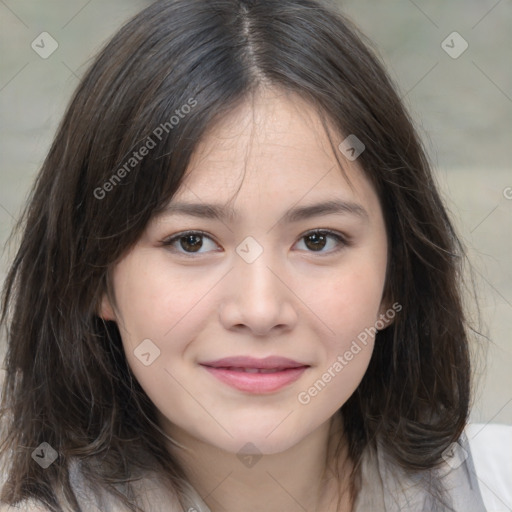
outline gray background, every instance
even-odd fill
[[[482,331],[489,339],[477,338],[473,348],[481,361],[477,367],[477,386],[471,419],[475,422],[512,423],[512,343],[510,334],[512,325],[512,189],[511,150],[512,106],[512,74],[510,60],[512,45],[512,1],[422,1],[402,0],[388,1],[353,0],[342,2],[345,12],[375,44],[415,121],[424,140],[445,200],[468,251],[474,270],[484,326]],[[0,240],[3,246],[45,155],[69,98],[91,58],[124,21],[151,2],[139,0],[76,1],[50,0],[39,2],[24,0],[0,0],[0,41],[3,58],[0,65],[1,159],[0,182]],[[58,49],[45,60],[31,48],[31,42],[45,30],[58,42]],[[470,46],[455,60],[443,50],[440,44],[456,30]],[[0,282],[4,278],[7,266],[14,253],[14,245],[4,251],[0,265]]]

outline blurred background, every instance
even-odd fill
[[[480,362],[476,368],[477,384],[471,421],[512,424],[512,164],[512,73],[510,56],[512,48],[512,2],[508,0],[389,0],[383,1],[351,0],[339,2],[344,11],[373,43],[393,79],[423,138],[445,201],[467,249],[473,268],[483,323],[480,330],[486,337],[476,337],[474,348]],[[0,0],[2,60],[0,64],[0,160],[0,243],[4,245],[45,156],[68,101],[93,56],[126,20],[152,2],[140,0],[47,0],[43,2],[24,0]],[[16,248],[12,245],[3,251],[0,263],[0,283]],[[6,343],[0,339],[0,355],[2,361]]]

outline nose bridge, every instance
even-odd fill
[[[234,267],[229,276],[230,282],[227,294],[224,298],[224,304],[222,310],[222,320],[226,328],[244,325],[257,334],[266,334],[275,326],[288,327],[295,323],[297,315],[291,300],[291,293],[278,277],[281,267],[270,249],[265,249],[261,244],[256,245],[254,240],[246,240],[237,247],[237,254],[234,259]]]
[[[255,299],[264,299],[268,301],[277,299],[280,294],[279,289],[282,285],[270,269],[278,266],[272,254],[270,248],[265,249],[260,244],[256,245],[253,241],[248,240],[240,244],[237,250],[237,257],[235,261],[235,268],[234,277],[239,297],[244,298],[241,296],[252,294]],[[248,295],[245,299],[252,299]]]

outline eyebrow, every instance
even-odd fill
[[[287,211],[278,222],[281,223],[291,223],[305,220],[312,217],[335,214],[342,215],[350,215],[358,217],[365,221],[369,219],[367,211],[359,204],[350,201],[332,200],[328,200],[319,203],[302,206],[296,206]],[[201,218],[215,219],[223,221],[236,219],[236,211],[232,208],[227,207],[219,204],[193,203],[171,203],[163,210],[159,216],[178,215],[186,215]]]

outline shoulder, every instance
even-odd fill
[[[122,484],[116,486],[120,494],[133,496],[131,503],[142,510],[150,512],[180,512],[184,510],[192,512],[211,512],[195,491],[187,482],[182,482],[182,486],[185,490],[187,505],[184,509],[181,503],[176,489],[169,485],[158,471],[152,470],[141,471],[133,474],[129,486]],[[87,512],[128,512],[127,506],[117,497],[107,492],[105,488],[95,485],[91,485],[83,471],[82,464],[77,459],[70,462],[70,482],[81,509]],[[49,512],[45,510],[40,512]]]
[[[134,504],[140,507],[143,511],[160,512],[179,512],[183,511],[210,512],[208,508],[194,489],[186,482],[182,482],[182,486],[185,491],[187,505],[184,509],[178,497],[177,491],[167,484],[157,472],[147,471],[131,481],[129,494],[136,497]],[[85,512],[128,512],[128,508],[115,496],[94,482],[90,482],[81,461],[77,459],[71,459],[69,465],[69,479],[71,487],[81,509]],[[0,512],[52,512],[36,499],[26,499],[15,505],[0,503]],[[127,488],[122,485],[116,485],[118,491],[126,495]],[[71,510],[65,507],[66,512]]]
[[[450,446],[443,454],[444,464],[434,472],[440,479],[444,489],[448,492],[456,510],[466,511],[470,512],[475,511],[486,511],[485,507],[470,445],[466,432],[464,432],[458,441]]]
[[[477,477],[484,502],[488,510],[512,509],[512,465],[512,429],[512,425],[496,424],[475,424],[468,425],[466,432],[468,437]]]
[[[367,512],[371,510],[380,510],[388,512],[427,510],[432,512],[451,510],[455,512],[485,512],[485,507],[479,486],[467,437],[463,435],[458,442],[453,444],[443,455],[444,460],[439,467],[421,471],[409,472],[398,465],[380,442],[366,450],[362,463],[362,485],[358,503],[355,512]]]

